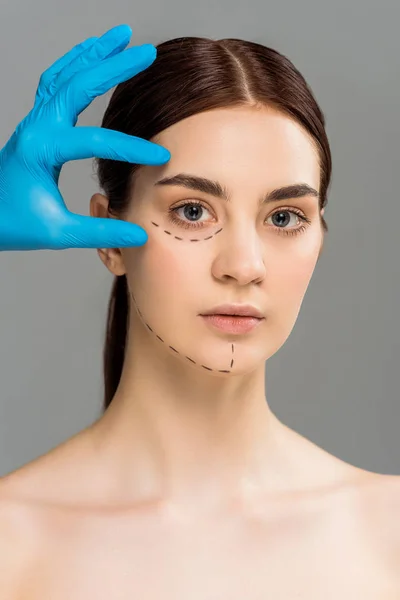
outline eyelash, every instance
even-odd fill
[[[306,230],[307,226],[311,224],[311,220],[297,209],[291,208],[281,208],[273,212],[271,216],[281,212],[290,212],[296,214],[303,223],[302,225],[296,228],[288,229],[284,229],[277,227],[273,227],[278,230],[278,234],[287,235],[297,235]],[[190,224],[175,216],[179,209],[188,205],[195,206],[200,206],[208,210],[201,201],[186,201],[186,202],[178,206],[168,209],[169,217],[174,223],[186,229],[196,229],[204,226],[201,224]]]

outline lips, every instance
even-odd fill
[[[201,315],[223,315],[232,317],[234,316],[239,317],[253,317],[261,319],[265,318],[261,311],[256,308],[255,306],[247,304],[225,304],[223,305],[217,306],[212,309],[206,311]]]
[[[210,326],[226,333],[235,334],[243,334],[249,332],[259,325],[264,320],[260,318],[249,316],[237,316],[222,314],[210,314],[206,315],[202,315],[203,320]]]

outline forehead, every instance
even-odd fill
[[[144,168],[150,178],[156,178],[173,174],[179,171],[185,171],[223,181],[232,192],[235,187],[254,185],[259,191],[260,186],[280,186],[303,180],[318,189],[320,176],[318,154],[316,147],[312,138],[304,128],[294,120],[272,108],[237,107],[211,110],[191,116],[178,122],[161,132],[150,140],[168,148],[171,153],[171,160],[164,165]]]

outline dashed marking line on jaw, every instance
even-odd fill
[[[142,320],[146,326],[162,343],[166,343],[150,326],[145,320],[137,304],[132,292],[129,292],[140,316]],[[199,365],[203,368],[209,371],[216,371],[222,373],[230,373],[232,369],[234,362],[234,345],[232,342],[231,347],[232,356],[230,364],[230,369],[220,370],[213,369],[203,364]],[[202,239],[189,239],[188,241],[192,242],[203,241],[210,239],[221,231],[222,231],[222,227],[212,235]],[[172,236],[176,239],[185,241],[184,239],[174,235],[170,232],[166,230],[162,230],[167,234]],[[191,358],[185,355],[185,358],[194,364],[199,364]],[[176,353],[181,354],[172,346],[168,345],[168,347]],[[151,222],[154,226],[159,227],[158,223]]]
[[[166,343],[150,326],[145,320],[137,304],[132,292],[130,292],[131,297],[142,320],[146,326],[162,343]],[[232,357],[230,365],[230,369],[226,369],[222,370],[213,369],[205,365],[202,364],[198,365],[209,371],[216,371],[222,373],[230,373],[234,363],[234,357],[233,359],[234,351],[234,345],[232,342],[231,347]],[[199,364],[188,356],[185,355],[185,358],[194,364]],[[176,353],[182,354],[172,346],[168,345],[168,347]]]

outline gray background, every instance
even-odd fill
[[[160,42],[177,36],[240,37],[268,45],[287,55],[308,80],[325,114],[333,158],[333,178],[326,216],[330,231],[294,329],[286,344],[266,364],[267,396],[272,409],[282,421],[333,454],[360,468],[383,473],[400,474],[399,337],[399,246],[400,208],[397,181],[399,171],[400,41],[398,30],[400,7],[398,0],[334,0],[225,1],[149,0],[137,3],[130,0],[2,0],[0,8],[0,67],[1,79],[0,142],[3,147],[18,123],[31,108],[40,74],[75,44],[123,22],[133,27],[131,45]],[[6,474],[54,447],[93,421],[99,414],[102,397],[102,349],[107,303],[113,277],[100,261],[95,250],[74,249],[62,251],[12,252],[0,254],[0,474]],[[91,160],[68,162],[61,172],[60,189],[71,211],[89,214],[89,198],[97,189]],[[78,125],[99,125],[112,90],[92,103],[79,119]]]

